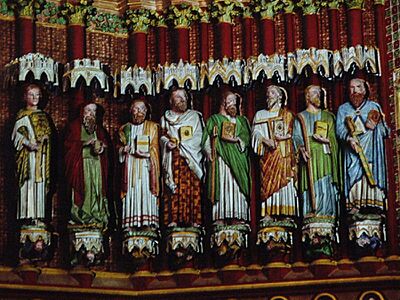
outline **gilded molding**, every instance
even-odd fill
[[[124,0],[94,0],[93,5],[93,7],[97,8],[100,12],[104,13],[115,14],[122,16],[126,9],[127,5],[126,1]]]
[[[15,17],[14,16],[4,15],[0,14],[0,20],[5,21],[15,21]]]
[[[102,34],[119,38],[128,38],[128,34],[126,33],[119,33],[103,31],[89,28],[87,30],[88,33],[93,33]]]
[[[38,21],[34,24],[37,26],[51,28],[62,29],[66,29],[66,25],[54,23],[51,23]]]

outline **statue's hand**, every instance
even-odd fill
[[[262,142],[269,148],[276,149],[276,142],[272,139],[266,139],[264,138]]]
[[[358,150],[360,146],[357,141],[357,140],[352,137],[349,137],[348,139],[348,143],[349,142],[352,149],[357,153],[358,153]]]
[[[171,141],[167,142],[167,147],[169,151],[170,149],[170,151],[176,148],[177,146],[178,145],[174,142]]]
[[[373,120],[369,119],[368,118],[365,124],[365,127],[371,130],[374,130],[377,125]]]
[[[27,147],[29,151],[37,151],[38,149],[38,144],[34,142],[30,142],[25,146]]]
[[[83,146],[89,146],[94,145],[94,144],[96,140],[96,139],[93,138],[89,140],[84,143]]]
[[[212,162],[213,161],[213,157],[212,157],[211,153],[206,153],[206,157],[208,161]]]
[[[140,158],[150,158],[150,153],[144,152],[140,151],[142,150],[138,150],[135,152],[135,156],[139,157]]]
[[[329,144],[330,143],[329,139],[323,137],[317,134],[313,134],[313,138],[319,142],[326,144]]]
[[[302,155],[303,160],[306,162],[308,161],[309,158],[310,160],[310,155],[307,151],[304,146],[300,146],[299,149]]]
[[[237,143],[239,142],[239,138],[237,137],[223,137],[223,140],[230,143]]]
[[[275,136],[275,139],[278,141],[282,141],[287,140],[291,138],[291,134],[285,134],[287,135],[279,136],[280,135]]]
[[[123,147],[122,151],[127,154],[129,154],[131,151],[131,147],[128,145],[127,145]]]

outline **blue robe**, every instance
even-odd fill
[[[338,139],[343,143],[344,161],[344,192],[347,202],[349,202],[349,193],[353,186],[362,179],[365,174],[361,161],[357,153],[351,147],[347,139],[350,135],[345,119],[347,116],[351,116],[354,122],[359,122],[365,125],[370,111],[375,110],[381,114],[381,120],[373,131],[365,127],[365,132],[357,136],[362,147],[369,164],[372,165],[371,171],[379,189],[387,193],[386,165],[385,154],[385,148],[384,139],[388,136],[390,131],[383,118],[382,110],[379,104],[371,100],[367,100],[356,110],[350,102],[341,105],[338,110],[336,126],[336,132]],[[364,200],[366,201],[371,199],[360,199],[362,204]]]

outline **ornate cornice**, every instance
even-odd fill
[[[328,8],[331,9],[339,9],[340,7],[344,2],[344,0],[332,0],[328,2]]]
[[[0,17],[4,18],[5,17],[9,18],[14,16],[14,12],[12,8],[9,4],[7,0],[0,0]]]
[[[11,9],[15,9],[19,17],[25,17],[34,18],[35,14],[39,14],[43,8],[44,4],[46,3],[45,0],[16,0],[12,1],[7,1],[8,5]]]
[[[294,13],[295,8],[295,4],[294,1],[290,0],[280,0],[279,3],[280,1],[283,5],[283,9],[285,13]]]
[[[284,5],[282,1],[278,0],[269,1],[267,0],[255,0],[250,3],[251,8],[254,12],[259,14],[260,15],[262,19],[273,19],[276,14],[283,9]]]
[[[128,32],[125,20],[117,15],[109,13],[103,12],[98,12],[97,14],[89,17],[88,22],[89,30],[105,32],[119,34],[125,34]]]
[[[147,33],[150,26],[155,26],[159,23],[160,18],[159,14],[155,11],[154,10],[142,9],[137,9],[135,10],[130,10],[126,11],[126,24],[128,25],[128,29],[133,32],[142,32]]]
[[[88,16],[93,16],[95,13],[95,9],[92,5],[92,1],[82,0],[80,0],[78,4],[65,3],[61,9],[61,14],[67,18],[68,18],[69,24],[72,25],[85,25],[86,20]]]
[[[317,14],[322,5],[321,1],[315,0],[302,0],[297,3],[297,7],[301,8],[303,12],[304,15]]]
[[[210,18],[211,18],[210,14],[206,8],[205,8],[201,10],[201,15],[200,22],[204,23],[208,23],[210,22]]]
[[[193,22],[199,20],[201,17],[201,10],[199,6],[194,6],[186,4],[183,4],[179,5],[173,5],[168,8],[166,12],[166,16],[167,20],[171,21],[173,24],[175,28],[188,28],[192,23]]]
[[[234,0],[226,0],[224,1],[218,1],[212,2],[209,6],[209,10],[212,18],[218,19],[219,22],[231,23],[232,24],[234,20],[234,18],[242,15],[244,7],[242,3],[238,1]]]
[[[348,0],[350,1],[345,1],[345,3],[348,9],[363,9],[364,5],[364,0]]]
[[[36,16],[39,22],[44,23],[56,24],[61,25],[65,25],[66,23],[66,19],[61,13],[61,6],[57,5],[56,3],[50,2],[46,2],[42,11]]]

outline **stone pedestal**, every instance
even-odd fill
[[[129,256],[134,259],[144,259],[155,258],[159,253],[159,242],[158,244],[159,234],[156,232],[151,230],[147,231],[143,230],[126,230],[124,232],[123,249],[123,253],[125,256]]]
[[[338,239],[336,235],[336,225],[334,217],[311,217],[309,218],[305,218],[303,222],[302,233],[302,237],[303,255],[307,261],[326,258],[334,258],[335,250]]]
[[[260,222],[260,228],[257,235],[257,244],[259,248],[260,257],[263,263],[277,261],[283,261],[288,262],[290,257],[291,251],[293,244],[293,232],[296,227],[295,223],[292,221],[272,221],[268,222]]]
[[[166,251],[169,256],[170,265],[172,269],[188,268],[193,267],[195,257],[199,254],[203,252],[203,245],[202,241],[203,231],[200,227],[169,227],[166,231]]]
[[[44,224],[39,224],[35,225],[22,225],[20,231],[20,244],[19,257],[21,265],[28,264],[40,265],[44,265],[50,260],[52,255],[51,242],[51,232],[47,230],[46,225]]]
[[[248,235],[250,231],[249,225],[245,224],[237,224],[235,225],[214,225],[213,232],[211,238],[211,248],[214,250],[216,263],[218,265],[225,265],[233,263],[235,261],[240,261],[240,257],[244,249],[248,248]]]
[[[77,266],[90,267],[95,266],[102,265],[105,257],[104,244],[104,239],[102,231],[100,228],[94,226],[74,225],[69,225],[68,228],[70,236],[70,242],[71,264],[73,266]]]
[[[351,220],[349,227],[350,252],[351,256],[357,258],[365,256],[375,256],[377,252],[382,246],[385,239],[384,234],[384,229],[382,217],[378,215],[361,215],[359,216],[354,216]]]

